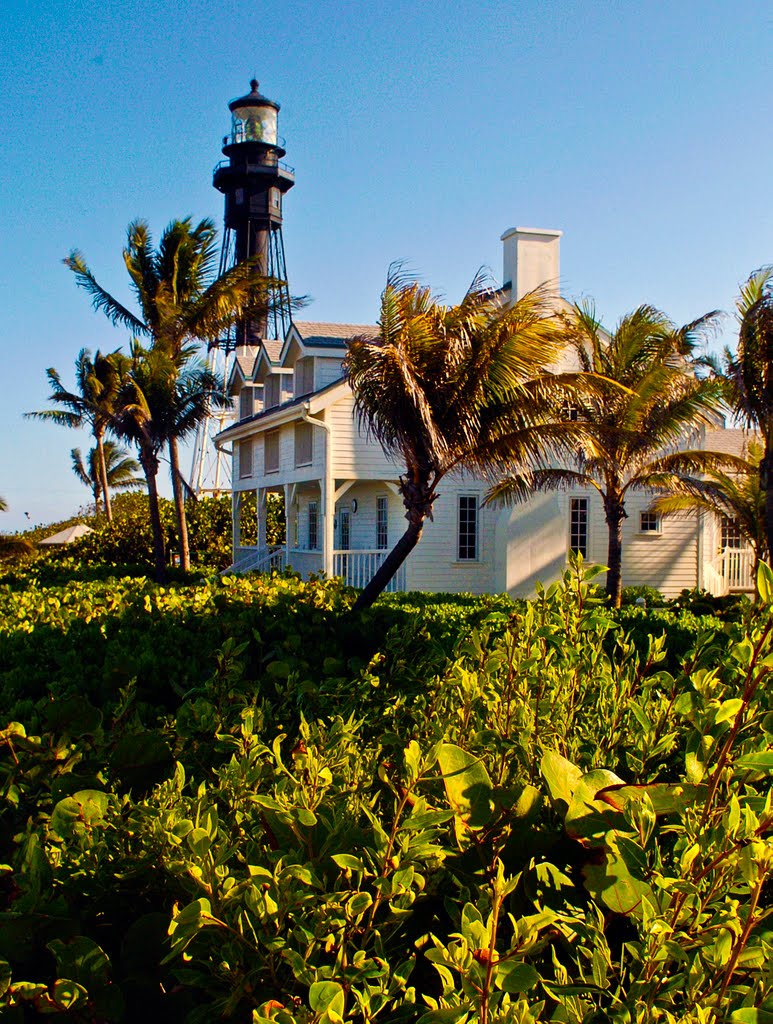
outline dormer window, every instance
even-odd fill
[[[265,407],[267,410],[275,407],[279,405],[281,400],[281,382],[279,374],[269,374],[266,378],[264,387],[265,403]]]
[[[313,358],[305,357],[296,362],[294,370],[294,393],[296,398],[312,393],[314,389],[314,362]]]
[[[239,396],[239,419],[242,420],[246,419],[253,415],[253,389],[245,386],[242,389]]]

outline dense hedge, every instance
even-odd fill
[[[360,618],[348,614],[353,595],[338,583],[233,578],[159,588],[137,578],[46,587],[16,579],[0,587],[0,707],[15,718],[0,735],[0,861],[6,864],[0,908],[0,1009],[10,1022],[59,1013],[76,1022],[159,1020],[178,1022],[465,1022],[765,1022],[771,1018],[771,932],[766,918],[773,862],[771,649],[773,576],[763,577],[763,605],[714,634],[662,616],[663,637],[631,639],[624,621],[643,631],[642,609],[614,616],[572,572],[531,603],[485,598],[390,597]],[[667,669],[667,645],[679,629],[700,638],[677,669]]]

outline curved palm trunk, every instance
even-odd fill
[[[608,528],[608,545],[606,591],[608,597],[614,608],[620,607],[622,591],[622,522],[626,515],[622,499],[618,495],[606,493],[604,500],[605,516]]]
[[[353,612],[371,607],[377,597],[381,594],[420,539],[425,521],[432,513],[433,504],[436,496],[435,489],[439,476],[430,485],[429,474],[409,469],[406,477],[401,479],[401,488],[404,504],[407,510],[408,527],[368,584],[359,595],[352,609]]]
[[[104,452],[104,432],[100,432],[95,434],[98,455],[98,459],[100,482],[106,515],[108,523],[112,523],[112,511],[110,499],[108,481],[106,464]]]
[[[155,454],[151,449],[140,447],[139,460],[145,474],[148,490],[149,511],[153,540],[155,577],[157,583],[161,584],[165,583],[167,578],[165,556],[165,545],[159,507],[157,485],[156,481],[159,463]]]
[[[179,470],[179,452],[176,438],[170,438],[168,443],[174,500],[177,518],[181,568],[186,570],[190,569],[190,552],[184,499]]]

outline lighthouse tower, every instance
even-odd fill
[[[267,307],[253,319],[238,325],[227,338],[221,339],[210,351],[210,366],[227,378],[234,356],[255,357],[261,342],[266,339],[283,339],[291,321],[291,309],[282,233],[283,198],[295,182],[294,169],[281,161],[285,154],[284,141],[278,133],[279,104],[260,93],[258,80],[252,79],[250,92],[228,104],[231,115],[231,132],[223,138],[222,152],[225,158],[214,169],[213,186],[225,196],[224,229],[220,263],[221,274],[247,259],[256,259],[261,273],[275,283],[269,290]],[[214,417],[202,425],[196,437],[192,474],[193,489],[198,493],[218,492],[228,487],[226,461],[214,445],[213,438],[225,425],[224,417]]]

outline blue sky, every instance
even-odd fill
[[[90,497],[69,468],[70,447],[88,447],[88,436],[20,418],[23,411],[46,407],[45,367],[54,365],[68,383],[79,347],[113,349],[127,340],[93,311],[60,260],[74,247],[82,249],[102,284],[127,298],[121,252],[127,223],[141,215],[159,233],[168,220],[188,214],[222,219],[222,199],[210,183],[228,121],[227,101],[245,92],[254,72],[264,93],[281,103],[280,126],[298,182],[285,203],[285,242],[291,291],[313,297],[306,319],[372,321],[388,263],[402,257],[448,299],[458,299],[481,264],[501,275],[500,233],[513,225],[561,228],[563,293],[592,296],[607,323],[643,302],[653,303],[682,323],[714,308],[731,309],[739,282],[759,265],[773,261],[771,60],[773,19],[770,4],[715,2],[472,2],[281,3],[53,0],[44,6],[11,0],[6,9],[0,69],[0,148],[5,255],[0,273],[2,369],[0,492],[10,503],[0,527],[7,530],[68,515]]]

